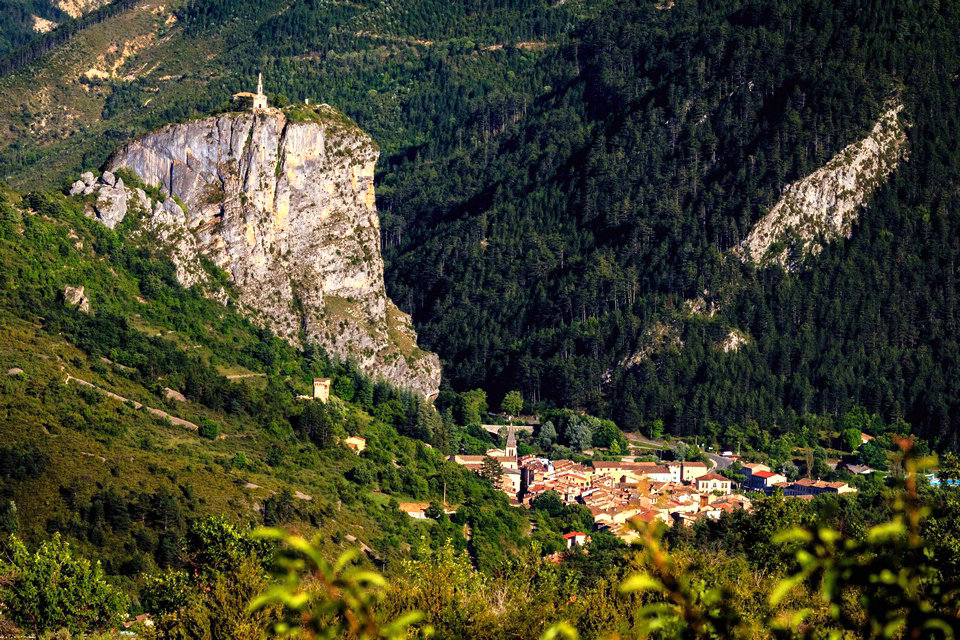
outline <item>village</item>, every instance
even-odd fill
[[[651,523],[658,521],[669,526],[676,522],[689,526],[702,518],[717,519],[723,514],[740,509],[752,511],[754,497],[781,490],[784,496],[808,500],[825,493],[842,494],[858,491],[846,482],[830,482],[803,478],[793,482],[762,463],[740,462],[746,482],[738,483],[716,472],[715,464],[701,461],[635,461],[628,456],[616,461],[595,460],[582,463],[562,459],[554,460],[533,455],[518,456],[515,432],[510,429],[504,448],[489,449],[485,455],[451,455],[450,460],[477,473],[488,474],[490,468],[498,469],[495,485],[509,497],[512,505],[529,508],[539,495],[553,491],[567,504],[582,504],[590,509],[597,530],[605,530],[629,542],[638,535],[631,523]],[[584,543],[588,536],[582,532],[571,532],[567,537],[568,546]]]

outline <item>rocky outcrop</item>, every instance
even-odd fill
[[[794,268],[798,258],[818,254],[823,244],[841,236],[850,237],[859,212],[904,156],[907,139],[905,129],[899,118],[903,105],[898,102],[891,102],[865,139],[849,145],[835,156],[823,167],[812,174],[786,187],[779,201],[755,226],[747,238],[735,251],[742,261],[762,264],[773,260],[788,268]],[[790,256],[791,249],[797,252]]]
[[[124,167],[171,197],[147,202],[146,224],[170,249],[179,280],[186,286],[204,282],[211,274],[205,264],[211,263],[227,273],[235,288],[236,302],[281,336],[298,343],[302,335],[341,358],[354,358],[362,370],[431,396],[437,392],[440,378],[439,358],[420,350],[409,318],[386,297],[372,175],[379,151],[370,138],[328,105],[231,113],[165,127],[123,146],[108,162],[110,172]],[[72,187],[80,194],[95,193],[97,217],[112,226],[125,216],[122,200],[131,207],[141,195],[104,175],[92,191],[85,179]],[[127,199],[114,195],[119,184]]]
[[[137,206],[143,211],[150,211],[151,202],[144,191],[138,187],[132,190],[126,188],[121,178],[116,177],[113,173],[105,171],[98,182],[91,172],[85,172],[80,179],[73,183],[69,191],[70,195],[86,195],[95,194],[95,199],[87,211],[88,215],[92,215],[100,220],[107,226],[112,229],[125,218],[130,207]]]
[[[35,15],[31,15],[32,27],[33,31],[37,33],[48,33],[57,27],[59,23]]]
[[[720,342],[719,347],[725,353],[737,352],[744,346],[750,343],[750,339],[749,335],[742,331],[735,329],[731,329],[725,338]]]
[[[111,0],[53,0],[52,4],[72,18],[77,18],[89,12],[108,4]]]
[[[648,328],[640,338],[638,347],[633,353],[622,360],[618,366],[622,369],[630,369],[639,365],[645,360],[655,353],[670,348],[681,349],[684,343],[681,338],[681,327],[677,321],[672,322],[658,322]]]
[[[64,289],[63,294],[65,303],[72,306],[77,306],[80,311],[87,313],[89,313],[90,309],[89,299],[85,295],[85,288],[82,286],[76,286],[76,287],[67,285]]]

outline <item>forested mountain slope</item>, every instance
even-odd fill
[[[958,140],[957,6],[815,1],[786,4],[743,2],[678,2],[667,12],[650,3],[618,2],[578,29],[552,63],[567,74],[518,126],[474,151],[396,174],[409,196],[396,204],[408,223],[405,239],[388,253],[393,297],[413,313],[424,342],[445,357],[454,386],[522,387],[529,398],[605,407],[624,427],[637,428],[658,417],[683,434],[756,421],[790,430],[806,412],[832,414],[857,401],[890,417],[902,417],[941,444],[958,445],[956,307]],[[816,171],[845,146],[866,136],[892,97],[903,101],[910,156],[876,192],[848,241],[837,240],[797,273],[742,264],[730,254],[789,184]],[[741,337],[739,350],[721,347],[732,332]],[[624,372],[617,366],[626,359],[637,365]],[[648,345],[650,335],[672,337]]]
[[[956,262],[958,162],[958,8],[952,3],[806,0],[793,4],[745,0],[657,2],[462,1],[362,2],[196,0],[185,4],[143,2],[79,33],[48,53],[23,57],[0,81],[0,111],[8,116],[9,130],[0,131],[0,174],[15,184],[56,183],[102,161],[119,142],[148,127],[212,110],[264,69],[268,91],[287,99],[329,102],[352,116],[383,148],[377,175],[388,295],[414,318],[423,346],[439,353],[453,388],[486,387],[495,398],[516,387],[531,401],[590,407],[633,429],[661,419],[676,433],[719,432],[756,422],[783,431],[805,424],[807,414],[835,415],[858,403],[890,420],[901,417],[943,447],[958,445]],[[865,138],[892,99],[900,102],[908,156],[876,190],[850,231],[792,272],[740,263],[733,251],[778,201],[784,187],[814,173],[847,146]],[[109,37],[131,43],[128,57],[98,60]],[[85,73],[99,64],[111,67],[107,75]],[[36,99],[23,88],[39,81]]]
[[[41,34],[48,33],[65,23],[70,23],[72,19],[80,18],[109,4],[110,0],[3,0],[0,4],[0,59],[21,48],[41,40]]]

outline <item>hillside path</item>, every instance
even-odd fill
[[[150,413],[160,418],[168,418],[172,424],[186,428],[194,431],[198,431],[198,426],[192,422],[173,416],[162,410],[150,407],[124,397],[96,385],[88,381],[66,374],[66,379],[64,384],[69,384],[72,380],[83,386],[95,389],[110,398],[123,403],[131,402],[135,409],[145,408]]]

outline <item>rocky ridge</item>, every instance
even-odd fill
[[[825,166],[808,176],[787,186],[778,202],[754,227],[748,236],[734,251],[742,261],[760,264],[774,260],[789,269],[795,268],[797,261],[790,257],[790,249],[797,249],[800,257],[818,254],[825,243],[841,236],[850,237],[855,222],[861,209],[906,154],[906,131],[899,118],[904,106],[899,101],[891,101],[866,138],[848,146],[831,158]]]
[[[438,391],[441,367],[437,355],[419,350],[411,320],[388,299],[384,287],[378,214],[375,205],[373,174],[379,151],[371,138],[329,106],[298,106],[282,111],[274,109],[229,113],[165,127],[130,142],[113,155],[100,181],[87,173],[70,188],[73,195],[95,195],[88,213],[113,228],[133,210],[144,216],[144,226],[168,246],[179,282],[188,287],[211,279],[203,258],[226,272],[234,286],[236,303],[258,321],[295,344],[305,337],[339,357],[354,359],[365,372],[433,397]],[[158,185],[163,196],[153,201],[142,188],[126,185],[112,172],[126,168],[148,185]],[[222,302],[226,293],[219,287],[205,287]]]

